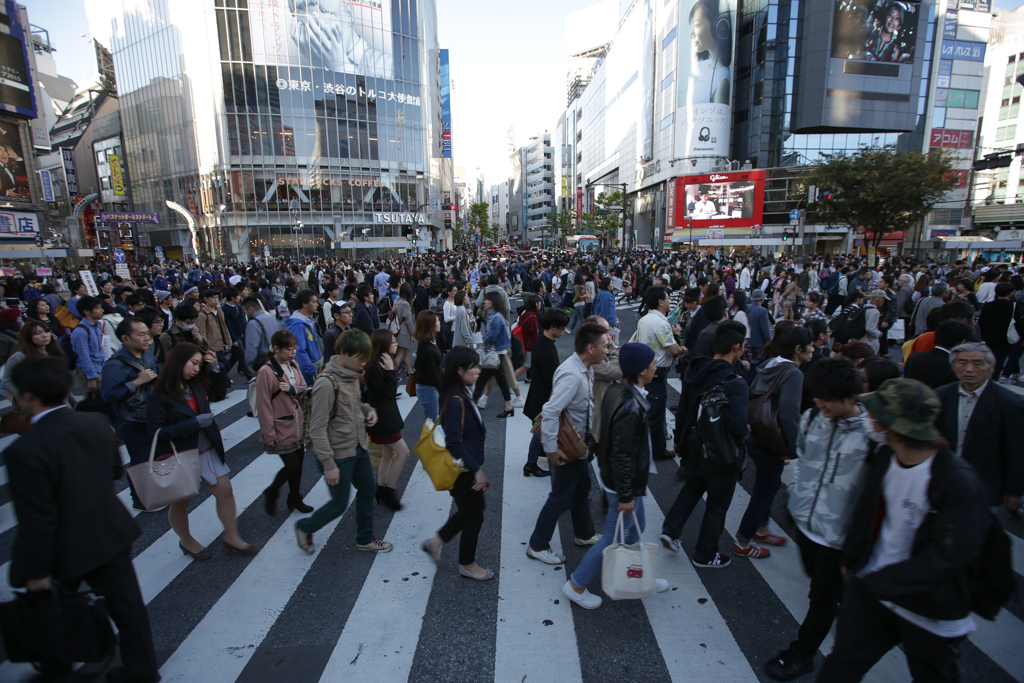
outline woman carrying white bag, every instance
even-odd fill
[[[217,513],[223,525],[222,543],[225,553],[247,556],[256,554],[260,547],[243,541],[237,531],[236,505],[225,459],[225,451],[219,428],[214,420],[206,390],[209,385],[209,375],[202,351],[193,344],[182,343],[175,346],[166,359],[147,403],[146,419],[150,437],[157,437],[156,457],[193,450],[198,452],[201,478],[216,500]],[[180,539],[179,546],[183,553],[195,560],[208,559],[213,553],[190,534],[188,514],[190,497],[170,504],[168,511],[169,523]]]
[[[647,485],[651,445],[646,420],[649,405],[642,387],[653,379],[656,369],[653,350],[640,343],[628,343],[619,348],[619,362],[623,377],[621,383],[610,386],[602,403],[597,455],[599,467],[598,481],[608,502],[608,511],[601,539],[592,545],[561,591],[568,599],[587,610],[601,607],[602,598],[591,593],[586,588],[598,570],[602,568],[602,589],[612,600],[648,597],[669,588],[668,581],[654,578],[657,544],[641,542],[645,521],[643,503]]]

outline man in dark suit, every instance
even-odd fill
[[[107,602],[108,610],[120,633],[121,668],[110,671],[109,680],[139,683],[160,681],[147,611],[131,561],[131,544],[140,534],[140,529],[114,494],[112,482],[122,475],[121,457],[106,418],[90,413],[78,413],[64,406],[72,381],[64,359],[46,356],[24,359],[12,373],[20,408],[32,415],[32,428],[4,451],[13,503],[19,523],[14,543],[10,573],[11,586],[31,591],[50,591],[52,581],[69,591],[76,591],[83,580]]]
[[[936,392],[943,402],[936,426],[957,454],[972,465],[986,486],[988,493],[986,506],[1004,505],[1015,515],[1024,489],[1024,446],[1019,437],[1020,425],[1024,424],[1024,398],[993,381],[995,354],[983,343],[966,343],[951,349],[952,367],[959,381],[939,388]]]
[[[935,389],[958,380],[950,362],[950,350],[972,339],[974,330],[965,323],[955,320],[945,320],[935,329],[935,347],[930,350],[910,354],[905,365],[904,377],[920,381]]]

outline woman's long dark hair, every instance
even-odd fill
[[[34,318],[29,318],[25,323],[18,336],[18,350],[24,353],[25,357],[35,357],[45,355],[60,357],[65,357],[57,342],[56,337],[52,332],[48,325]],[[51,337],[50,341],[45,348],[45,354],[39,353],[37,346],[33,343],[32,338],[38,328],[50,333]],[[36,299],[32,301],[37,301],[40,299]]]
[[[165,359],[164,364],[154,386],[154,394],[166,403],[170,403],[173,399],[183,398],[183,370],[188,361],[196,354],[203,356],[202,352],[196,345],[189,343],[182,343],[175,346]],[[189,383],[200,388],[205,392],[208,391],[210,385],[209,370],[204,362],[197,374]]]
[[[790,320],[781,320],[776,323],[774,330],[773,338],[764,346],[762,353],[762,357],[765,361],[780,355],[780,346],[779,341],[784,333],[797,326],[797,322]]]
[[[734,308],[737,312],[741,311],[747,314],[748,310],[747,308],[746,293],[738,288],[732,294],[734,302]]]
[[[371,332],[370,339],[373,349],[370,361],[366,364],[368,366],[379,363],[384,354],[389,354],[390,348],[395,338],[392,332],[387,329],[378,329]]]
[[[508,313],[505,309],[503,298],[500,292],[491,291],[484,296],[487,300],[491,301],[494,311],[501,313],[504,318]]]
[[[440,404],[441,409],[445,408],[453,395],[465,391],[465,384],[457,371],[461,370],[465,371],[477,366],[479,362],[479,357],[476,351],[468,347],[456,346],[448,352],[445,358],[440,390],[442,398]]]

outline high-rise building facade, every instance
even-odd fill
[[[140,234],[141,251],[161,245],[168,258],[198,252],[211,257],[246,261],[268,255],[314,255],[354,249],[381,250],[409,247],[408,234],[418,230],[420,249],[437,244],[443,230],[442,192],[452,190],[452,164],[445,162],[436,13],[434,1],[384,0],[323,4],[282,0],[97,0],[87,5],[93,33],[110,48],[116,72],[135,213],[160,213],[161,221]]]
[[[546,132],[532,139],[525,147],[525,212],[526,240],[530,242],[540,242],[549,231],[549,217],[554,209],[555,186],[554,181],[554,151],[550,134]]]

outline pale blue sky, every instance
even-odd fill
[[[564,109],[566,98],[566,16],[593,4],[595,0],[521,0],[517,2],[466,0],[436,0],[441,47],[451,50],[453,151],[456,165],[465,166],[471,181],[480,167],[492,182],[508,171],[508,128],[514,126],[519,144],[546,130],[553,132],[559,113]],[[57,50],[55,57],[59,73],[75,80],[81,87],[96,79],[94,52],[83,0],[24,0],[32,23],[48,30]],[[1016,9],[1024,0],[995,0],[994,7],[1004,11]]]

